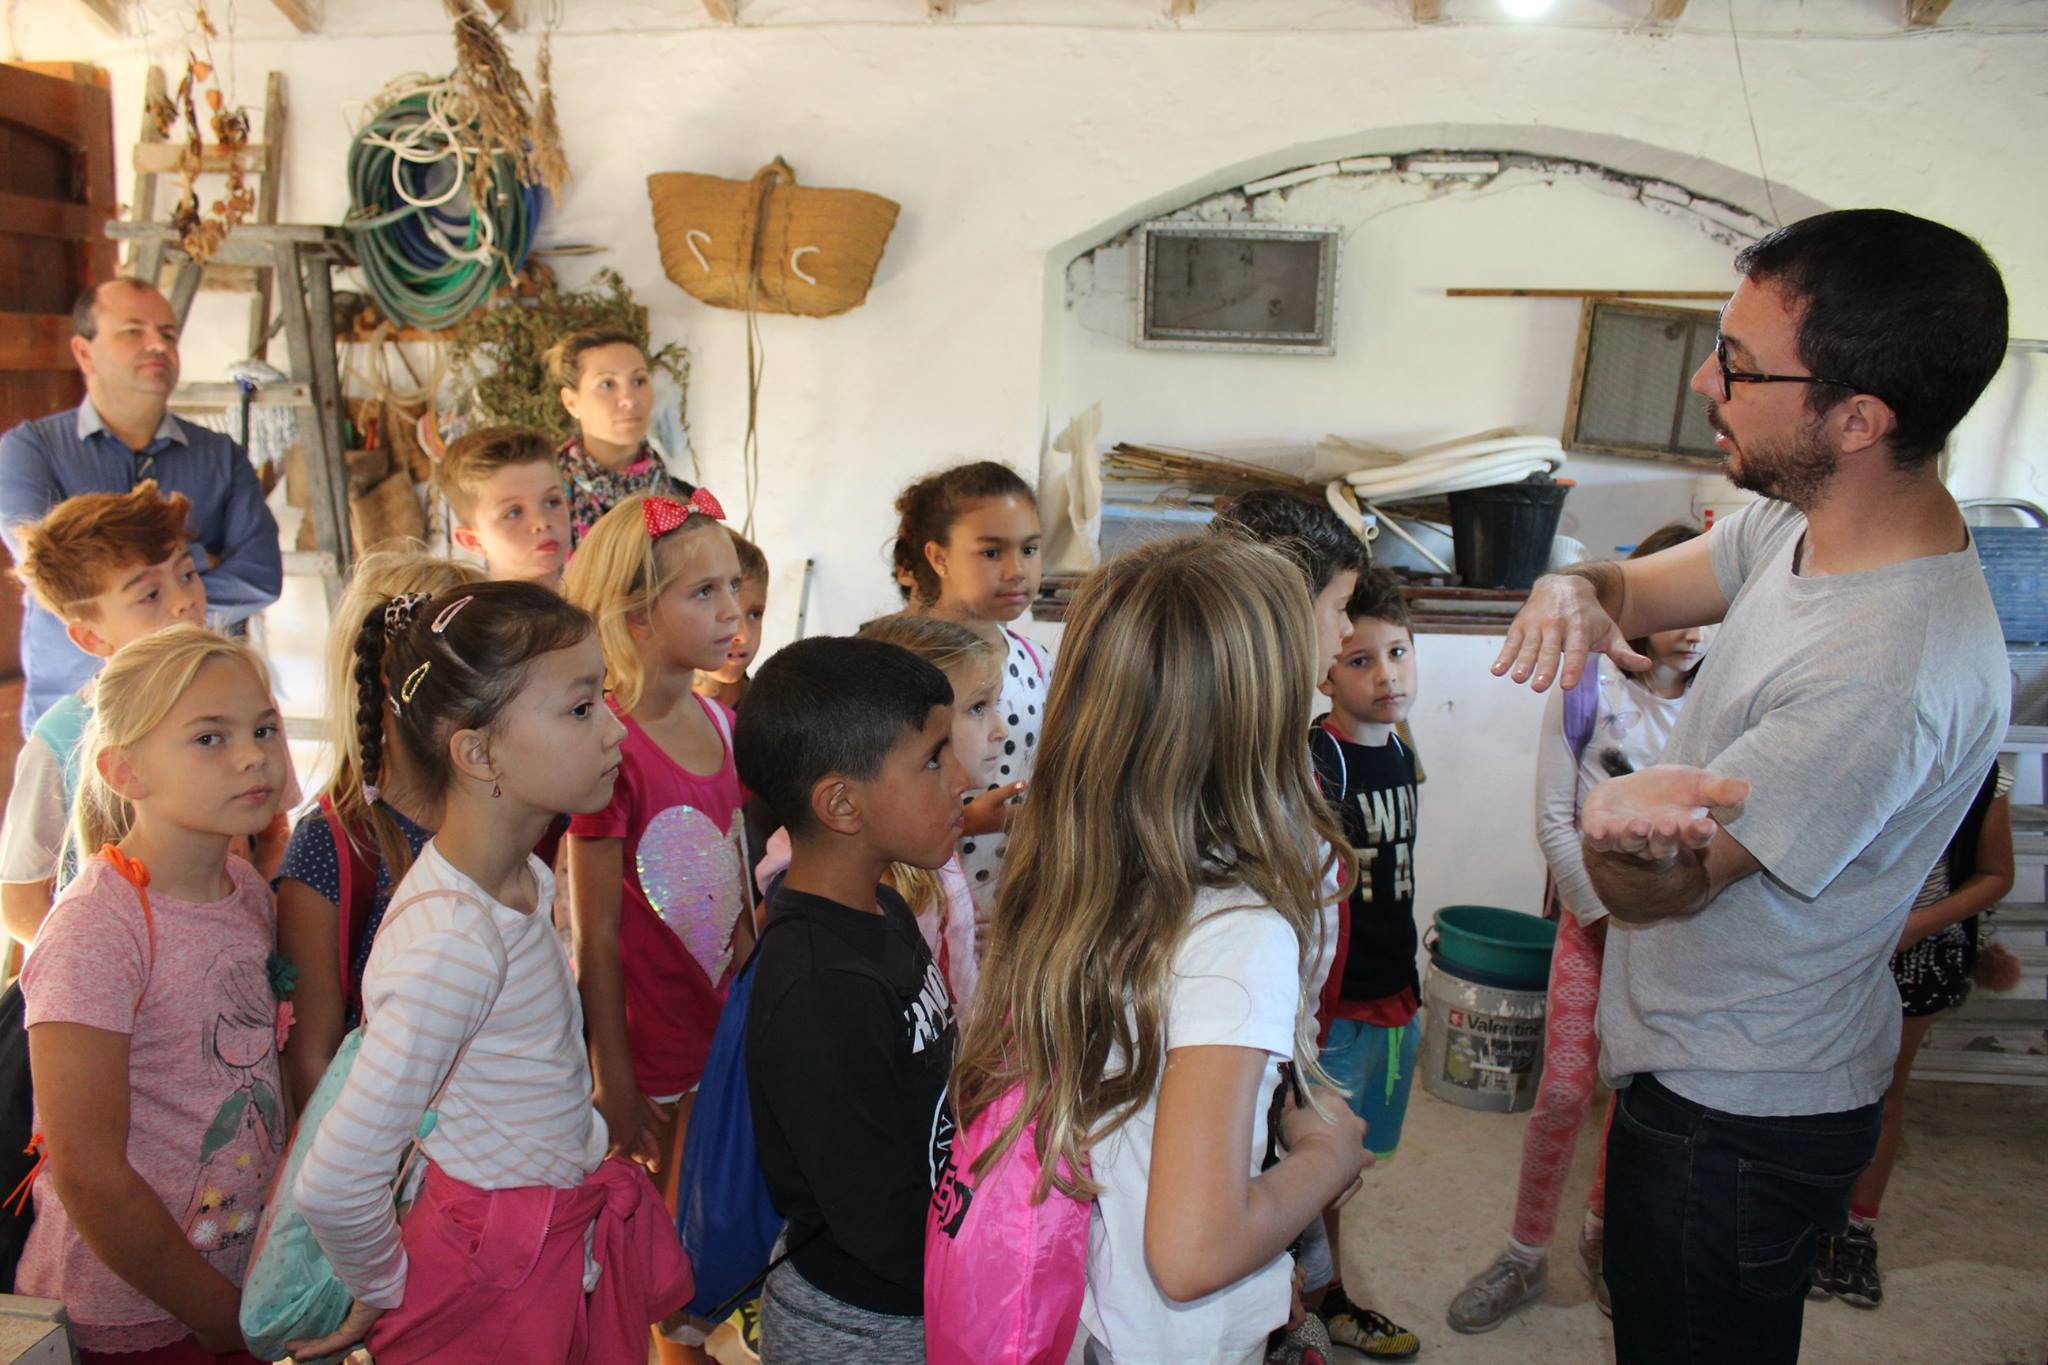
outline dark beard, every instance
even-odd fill
[[[1837,468],[1836,456],[1820,436],[1821,424],[1818,419],[1807,422],[1793,437],[1775,441],[1755,440],[1736,446],[1734,434],[1719,417],[1717,405],[1709,401],[1706,416],[1709,424],[1731,440],[1730,450],[1721,457],[1724,474],[1739,488],[1789,503],[1803,512],[1815,507]],[[1738,452],[1743,460],[1738,470],[1734,457]]]

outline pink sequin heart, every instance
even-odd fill
[[[731,961],[733,929],[746,904],[740,843],[741,813],[732,812],[729,833],[721,834],[713,819],[690,805],[678,805],[659,812],[643,831],[634,859],[641,887],[652,908],[682,942],[714,984],[720,981]]]

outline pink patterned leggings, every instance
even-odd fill
[[[1526,1130],[1512,1237],[1530,1250],[1547,1247],[1553,1237],[1562,1190],[1594,1091],[1599,1049],[1595,1023],[1604,953],[1605,923],[1589,932],[1567,911],[1560,911],[1548,993],[1544,1065],[1535,1104]],[[1604,1214],[1605,1132],[1587,1208],[1598,1216]]]

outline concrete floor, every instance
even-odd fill
[[[1891,1361],[1940,1362],[1944,1365],[2032,1365],[2048,1358],[2048,1094],[2037,1090],[1926,1082],[1909,1089],[1906,1146],[1885,1203],[1879,1231],[1886,1296],[1881,1309],[1863,1312],[1834,1301],[1808,1304],[1802,1360],[1810,1365],[1870,1365]],[[1449,1298],[1503,1248],[1513,1203],[1525,1117],[1475,1113],[1436,1100],[1417,1086],[1397,1159],[1374,1171],[1344,1214],[1345,1278],[1353,1296],[1420,1334],[1424,1359],[1449,1365],[1612,1360],[1611,1326],[1594,1305],[1574,1251],[1580,1209],[1592,1177],[1597,1127],[1583,1135],[1566,1195],[1548,1295],[1485,1336],[1460,1336],[1444,1325]]]

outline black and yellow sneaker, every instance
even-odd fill
[[[1333,1286],[1327,1293],[1319,1313],[1334,1343],[1351,1348],[1372,1360],[1407,1360],[1419,1354],[1420,1342],[1416,1335],[1378,1312],[1360,1307],[1349,1300],[1341,1286]]]

